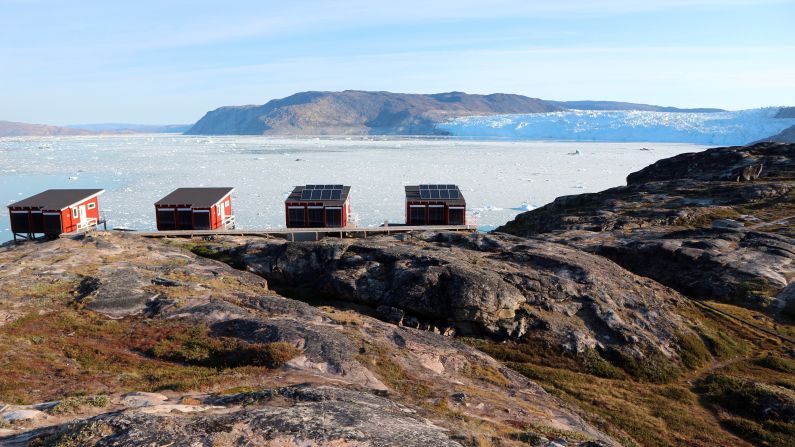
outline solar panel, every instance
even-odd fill
[[[332,185],[321,185],[305,185],[303,191],[302,191],[300,200],[312,201],[329,200],[341,200],[344,186],[340,184]]]
[[[460,196],[459,191],[456,189],[452,189],[450,190],[449,191],[450,199],[458,199]]]
[[[448,199],[449,197],[449,190],[447,189],[443,189],[438,191],[441,199]]]
[[[432,199],[438,199],[439,197],[439,190],[433,189],[432,188],[429,192]]]
[[[425,189],[421,189],[420,192],[421,199],[428,199],[430,198],[430,194],[429,190]]]

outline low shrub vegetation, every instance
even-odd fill
[[[94,396],[90,396],[68,397],[60,401],[48,410],[49,413],[55,415],[73,414],[85,407],[89,407],[102,408],[107,407],[110,403],[110,399],[104,395],[96,395]]]
[[[250,343],[235,338],[210,336],[207,326],[201,325],[178,324],[166,327],[154,338],[141,340],[136,348],[142,352],[157,359],[183,363],[190,365],[219,368],[234,368],[244,366],[263,366],[269,368],[279,368],[292,359],[300,355],[302,351],[291,344],[283,342],[263,343]]]
[[[770,353],[764,357],[760,358],[755,361],[757,365],[780,372],[795,374],[795,360],[789,359]]]
[[[0,356],[4,373],[0,375],[0,401],[15,404],[27,404],[51,400],[64,400],[64,396],[87,396],[126,391],[152,391],[167,390],[184,391],[222,389],[243,382],[253,380],[300,354],[300,350],[289,344],[277,343],[257,345],[227,340],[214,341],[203,329],[191,329],[198,332],[199,340],[188,341],[188,324],[170,320],[149,320],[141,318],[111,320],[87,311],[63,305],[53,312],[43,313],[35,310],[0,328]],[[232,348],[244,348],[239,353]],[[151,355],[144,353],[151,348]]]

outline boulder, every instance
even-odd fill
[[[16,410],[8,411],[2,414],[2,420],[8,422],[13,422],[32,421],[39,420],[47,418],[47,414],[41,411],[33,409],[18,409]]]
[[[157,406],[168,400],[168,397],[160,393],[138,392],[132,392],[122,396],[121,405],[135,408],[140,407]]]

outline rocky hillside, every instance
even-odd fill
[[[0,427],[0,446],[258,445],[561,446],[782,446],[795,444],[795,275],[792,231],[795,146],[769,143],[746,147],[720,148],[663,160],[630,176],[626,187],[566,198],[522,216],[499,230],[515,235],[420,232],[405,235],[290,242],[276,238],[236,237],[154,240],[131,234],[96,232],[81,238],[0,246]]]
[[[457,92],[434,94],[406,94],[349,90],[341,92],[302,92],[258,106],[223,107],[209,112],[190,129],[186,134],[301,135],[355,135],[378,134],[429,135],[445,134],[435,129],[435,123],[450,117],[466,115],[512,113],[533,113],[560,110],[561,108],[538,99],[508,94],[474,95]]]
[[[8,246],[0,250],[0,346],[4,371],[16,373],[0,375],[0,403],[0,434],[1,445],[27,445],[33,438],[46,445],[93,445],[103,439],[116,445],[169,444],[256,445],[390,445],[395,438],[408,445],[476,445],[479,439],[505,440],[526,436],[559,438],[574,446],[590,440],[613,446],[617,443],[577,415],[569,406],[531,381],[452,337],[384,322],[355,312],[316,307],[272,293],[263,278],[193,254],[183,248],[134,236],[102,233],[79,241],[68,240]]]
[[[0,121],[0,137],[31,136],[59,136],[82,135],[89,135],[95,133],[91,131],[83,129],[77,129],[66,127],[62,127],[47,125],[22,123],[18,122]]]
[[[795,308],[790,283],[795,276],[795,161],[795,145],[761,143],[747,147],[718,148],[663,160],[628,176],[627,185],[597,193],[562,197],[547,206],[520,215],[497,231],[519,235],[552,239],[606,256],[632,271],[657,280],[689,296],[735,303],[754,308],[764,308],[774,312]]]

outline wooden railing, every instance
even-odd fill
[[[231,216],[227,216],[222,222],[222,228],[227,229],[234,229],[235,227],[235,217],[236,216],[232,215]]]
[[[76,231],[79,231],[95,227],[98,225],[98,219],[96,218],[86,218],[85,220],[78,223],[76,227]]]

